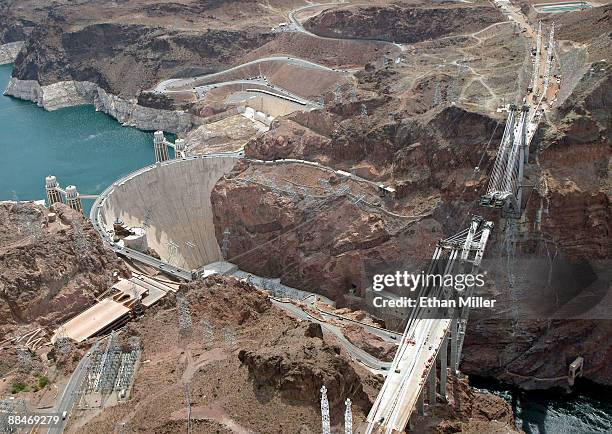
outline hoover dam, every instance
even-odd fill
[[[104,231],[111,234],[114,221],[120,220],[129,227],[147,227],[147,246],[159,254],[162,261],[183,269],[192,270],[222,259],[220,250],[215,236],[210,199],[211,192],[216,182],[232,169],[238,158],[234,155],[213,155],[202,157],[192,157],[170,160],[146,167],[130,174],[112,184],[100,197],[92,210],[92,217],[95,213]]]

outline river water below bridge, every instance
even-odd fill
[[[472,377],[469,382],[474,387],[491,392],[501,397],[511,404],[515,415],[517,428],[528,434],[579,434],[612,433],[612,388],[601,386],[589,381],[578,379],[571,394],[566,394],[559,390],[537,391],[526,392],[515,388],[510,388],[493,380],[480,378]]]

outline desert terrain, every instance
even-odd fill
[[[578,357],[585,359],[583,377],[600,385],[612,386],[612,325],[610,297],[611,221],[610,138],[612,6],[604,4],[578,11],[542,15],[528,2],[449,2],[398,1],[307,3],[297,0],[66,1],[9,0],[0,4],[0,56],[13,56],[13,76],[5,94],[34,102],[48,110],[89,103],[126,125],[175,133],[187,142],[185,158],[227,154],[240,160],[213,184],[208,213],[222,258],[241,270],[304,293],[286,300],[267,287],[239,277],[200,274],[190,283],[164,275],[162,271],[118,256],[98,237],[99,229],[63,204],[46,209],[44,205],[0,202],[0,395],[26,396],[32,408],[48,408],[96,343],[108,338],[99,336],[60,349],[51,338],[61,324],[103,299],[114,282],[141,272],[173,287],[159,303],[135,315],[117,331],[122,344],[137,336],[143,348],[126,402],[95,409],[76,408],[66,427],[67,432],[310,433],[321,429],[320,388],[327,386],[332,428],[343,429],[345,399],[352,400],[354,432],[366,432],[368,417],[399,345],[376,331],[402,333],[406,319],[381,315],[369,300],[373,274],[396,269],[424,270],[438,242],[464,229],[476,213],[494,224],[482,268],[488,270],[486,292],[502,301],[498,310],[472,312],[467,324],[459,377],[450,377],[445,395],[435,393],[426,416],[415,414],[411,422],[415,432],[514,432],[513,408],[500,398],[469,387],[468,375],[492,378],[525,390],[568,389],[568,366]],[[520,217],[513,220],[479,204],[491,179],[510,106],[527,106],[535,60],[535,31],[541,21],[547,39],[554,21],[554,50],[541,117],[526,155]],[[546,292],[533,294],[520,281],[536,262],[546,264]],[[16,339],[36,329],[40,342],[29,347],[27,369],[18,366],[25,356]],[[517,301],[554,308],[525,318],[516,312]],[[181,222],[201,217],[179,210]],[[190,325],[185,328],[184,300],[188,300]],[[154,254],[170,263],[161,248]],[[189,240],[189,230],[175,236]]]

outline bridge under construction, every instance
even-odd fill
[[[432,308],[416,308],[411,311],[398,349],[382,388],[368,416],[367,434],[378,433],[390,434],[403,432],[409,424],[410,418],[415,408],[422,416],[425,412],[425,400],[431,405],[436,404],[436,381],[441,396],[445,399],[448,374],[457,375],[470,307],[461,309],[438,308],[438,312],[432,312]],[[504,107],[508,114],[505,130],[498,149],[486,192],[480,199],[481,205],[502,210],[502,217],[511,220],[520,219],[523,210],[524,168],[529,160],[529,147],[537,129],[546,104],[551,104],[554,97],[549,94],[550,78],[554,56],[554,24],[550,31],[549,40],[545,52],[542,48],[541,22],[537,32],[533,74],[531,84],[520,108],[515,105]],[[469,227],[456,235],[439,242],[429,266],[428,273],[435,272],[453,275],[457,273],[474,273],[480,265],[493,224],[475,215]],[[449,296],[454,289],[442,286],[422,286],[418,290],[419,296],[432,297]],[[466,291],[468,296],[474,289],[468,287]],[[436,368],[436,359],[439,364],[439,377]]]

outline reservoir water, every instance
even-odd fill
[[[154,159],[152,133],[122,126],[116,120],[101,112],[96,112],[92,105],[69,108],[48,112],[31,103],[0,95],[0,200],[37,200],[45,198],[44,182],[47,175],[55,175],[62,187],[73,183],[81,194],[98,194],[116,179],[136,169],[152,163]],[[5,90],[11,76],[12,65],[0,65],[0,90]],[[87,212],[93,201],[84,199],[83,205]]]

